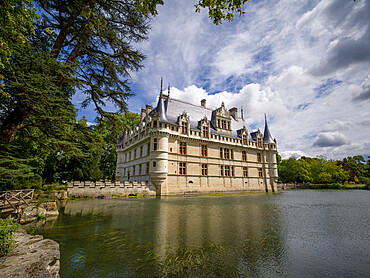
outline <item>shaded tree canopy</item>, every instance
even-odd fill
[[[72,1],[60,0],[55,1],[41,0],[35,2],[41,16],[41,23],[34,28],[40,31],[35,34],[29,31],[28,36],[32,40],[24,45],[17,44],[17,48],[10,58],[10,65],[4,69],[0,69],[5,81],[4,90],[9,96],[11,100],[0,99],[3,108],[1,117],[0,141],[6,144],[10,143],[17,131],[30,116],[38,109],[40,100],[46,103],[54,93],[66,87],[71,87],[86,95],[83,105],[93,104],[100,117],[107,117],[114,121],[113,113],[106,112],[104,108],[107,102],[112,103],[117,107],[117,112],[123,112],[127,110],[127,99],[132,95],[129,85],[130,72],[140,69],[144,55],[132,47],[132,43],[145,40],[148,30],[148,18],[142,12],[138,12],[132,1],[128,0],[111,1],[107,0],[80,0]],[[45,63],[47,67],[41,66],[43,73],[37,80],[36,74],[32,77],[28,76],[28,69],[26,64],[30,59],[40,64]],[[25,52],[27,48],[35,50],[39,58],[35,58],[32,51]],[[48,87],[41,81],[48,80]],[[19,63],[19,57],[26,62]]]

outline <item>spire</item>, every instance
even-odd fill
[[[165,106],[165,110],[167,114],[167,109],[170,97],[170,83],[168,83],[168,95],[164,102]]]
[[[161,89],[161,93],[159,97],[158,103],[156,109],[157,113],[159,114],[161,122],[162,121],[167,121],[165,106],[162,94],[162,90]]]
[[[160,96],[162,96],[163,80],[163,77],[161,77],[161,85],[160,92]]]
[[[266,113],[265,115],[265,125],[264,134],[263,141],[266,143],[275,143],[273,138],[272,137],[268,127]]]

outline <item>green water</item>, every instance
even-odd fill
[[[179,277],[370,277],[370,246],[369,241],[370,191],[321,191],[301,190],[299,191],[285,191],[280,194],[255,194],[216,196],[114,199],[96,199],[68,201],[56,221],[45,222],[34,231],[59,242],[61,253],[61,277],[156,277],[160,276]]]

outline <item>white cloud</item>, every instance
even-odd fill
[[[171,82],[171,96],[199,105],[201,99],[207,99],[207,106],[217,108],[223,100],[228,108],[243,106],[245,117],[250,125],[263,128],[263,113],[268,113],[271,133],[278,140],[278,150],[283,156],[296,155],[316,156],[323,155],[332,158],[340,158],[366,152],[370,147],[369,109],[370,67],[370,19],[368,15],[370,1],[321,0],[307,1],[290,0],[270,1],[250,1],[245,5],[246,15],[230,23],[226,22],[219,26],[214,26],[204,10],[200,15],[194,12],[194,1],[168,0],[159,10],[159,15],[153,19],[149,42],[139,46],[148,57],[142,71],[134,74],[133,83],[137,96],[130,101],[129,106],[132,111],[136,112],[147,103],[154,103],[160,89],[160,76],[164,77],[165,84]],[[321,147],[325,142],[333,146]]]

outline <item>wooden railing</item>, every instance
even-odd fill
[[[0,212],[8,212],[13,210],[17,210],[20,206],[25,205],[29,206],[29,200],[30,202],[33,198],[34,194],[34,189],[26,189],[22,190],[16,190],[4,191],[0,191]]]

